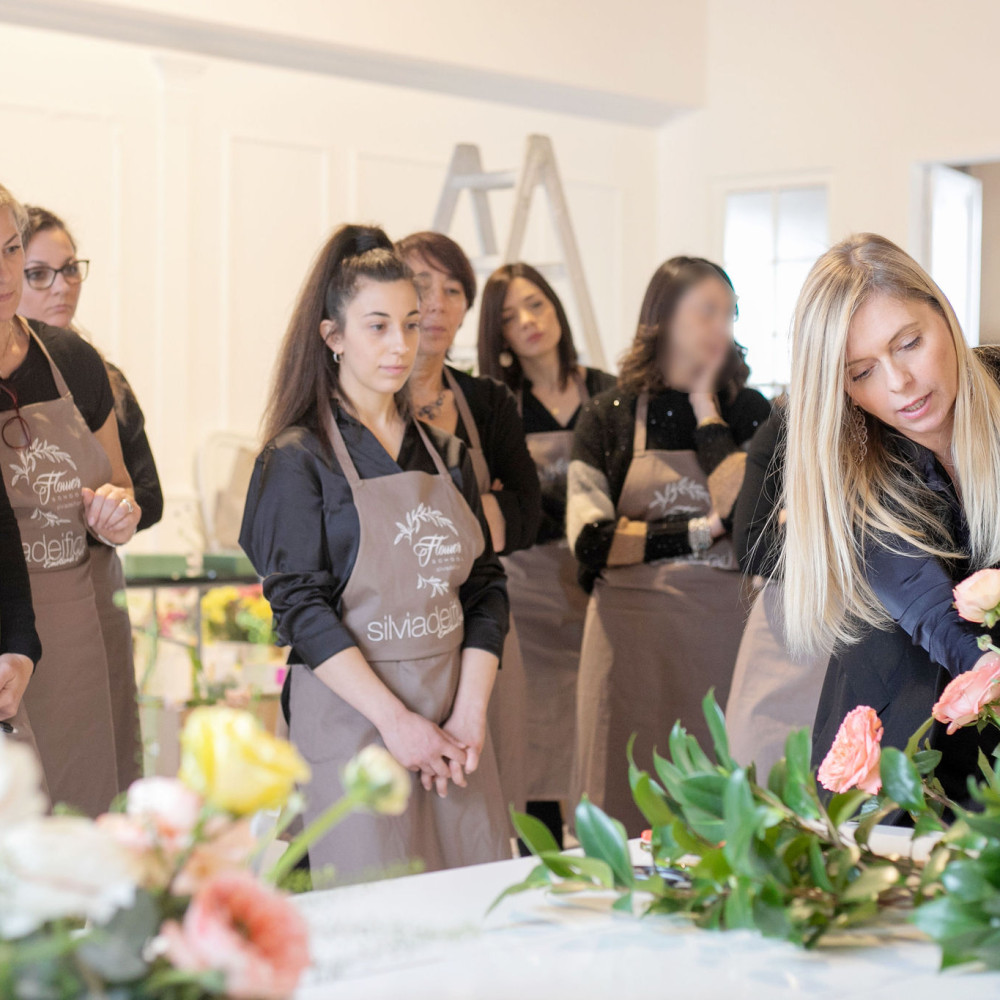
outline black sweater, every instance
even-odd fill
[[[614,389],[596,396],[584,409],[576,426],[571,465],[567,519],[581,523],[577,533],[569,538],[581,567],[581,583],[588,591],[606,564],[616,529],[618,503],[632,457],[637,393]],[[652,450],[694,450],[706,475],[749,440],[770,414],[770,402],[756,390],[743,388],[732,402],[720,400],[720,415],[725,423],[711,423],[699,428],[687,394],[669,388],[650,395],[647,423],[647,447]],[[653,520],[647,524],[644,560],[648,562],[690,554],[686,518]],[[718,511],[727,527],[731,526],[731,511]],[[590,511],[602,511],[601,516],[591,516]]]
[[[10,503],[4,480],[0,476],[0,653],[14,653],[24,655],[37,664],[41,656],[42,649],[35,625],[29,576],[16,517]]]

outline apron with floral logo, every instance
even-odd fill
[[[671,728],[677,719],[705,746],[712,746],[700,703],[712,686],[718,703],[725,706],[744,621],[742,583],[730,537],[722,536],[706,553],[631,565],[606,567],[595,583],[587,611],[579,669],[577,723],[578,738],[573,773],[574,802],[582,793],[625,824],[630,836],[637,836],[648,824],[633,802],[628,776],[627,743],[634,732],[637,736],[633,755],[640,768],[651,769],[654,746],[664,753]],[[644,393],[637,399],[632,458],[617,506],[617,516],[646,522],[669,516],[692,518],[709,515],[712,504],[707,478],[693,450],[646,450],[648,395]]]
[[[328,426],[334,453],[349,483],[359,520],[359,545],[355,566],[343,592],[341,617],[373,671],[409,709],[441,726],[450,716],[460,677],[464,616],[458,593],[485,544],[479,524],[419,422],[414,423],[437,469],[436,475],[414,470],[361,480],[334,419]],[[414,774],[409,807],[400,817],[354,813],[309,849],[310,865],[314,871],[333,865],[339,880],[373,879],[415,861],[432,870],[500,860],[510,856],[508,823],[491,742],[488,732],[480,763],[464,789],[450,783],[446,799],[424,789]],[[342,794],[341,768],[367,744],[384,744],[374,724],[334,693],[305,665],[291,666],[290,737],[313,769],[307,792],[306,823],[311,822]]]
[[[116,752],[108,665],[92,577],[81,487],[96,489],[111,479],[111,462],[79,412],[63,376],[34,332],[28,329],[48,360],[59,395],[56,399],[20,407],[32,439],[27,449],[12,449],[0,437],[0,466],[18,523],[30,576],[37,629],[44,651],[22,700],[28,713],[52,802],[65,803],[93,817],[107,809],[118,790]]]
[[[527,800],[526,771],[528,766],[526,749],[527,681],[515,617],[512,613],[501,659],[501,665],[492,695],[488,712],[489,724],[496,753],[505,800],[523,811]],[[479,433],[465,396],[451,371],[445,366],[444,374],[469,438],[468,450],[481,496],[490,493],[493,479],[486,461]]]

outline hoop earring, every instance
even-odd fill
[[[331,354],[333,362],[338,365],[341,363],[342,357],[342,352],[338,353],[337,351],[331,349]]]
[[[512,366],[514,359],[512,354],[509,350],[503,349],[498,356],[498,361],[501,367],[505,368],[509,368]]]
[[[852,405],[851,424],[851,440],[858,462],[864,461],[867,454],[868,433],[867,424],[864,413],[861,408],[856,405]]]

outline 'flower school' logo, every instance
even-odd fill
[[[458,532],[451,519],[425,504],[421,504],[407,513],[405,523],[396,521],[398,532],[393,545],[397,545],[405,539],[410,545],[421,570],[446,568],[459,562],[463,547],[458,539]],[[418,590],[428,585],[431,578],[418,573]]]

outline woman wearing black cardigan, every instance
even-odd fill
[[[516,401],[509,388],[490,378],[472,376],[446,364],[448,353],[476,293],[476,280],[470,261],[457,243],[441,233],[425,232],[409,235],[396,246],[412,270],[420,299],[421,327],[417,361],[409,385],[415,417],[459,437],[468,447],[479,485],[484,513],[490,526],[494,549],[503,556],[534,545],[541,517],[541,492],[535,465],[530,455]],[[526,802],[525,745],[526,681],[515,624],[512,620],[504,648],[500,670],[490,708],[490,723],[505,797],[523,810]]]

